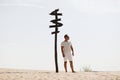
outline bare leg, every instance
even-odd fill
[[[67,72],[67,61],[65,61],[64,64],[65,72]]]
[[[73,65],[73,61],[70,61],[70,66],[73,73],[75,72],[74,69]]]

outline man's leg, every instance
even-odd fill
[[[67,61],[64,61],[64,64],[65,72],[67,72]]]
[[[70,66],[73,73],[75,72],[74,69],[73,65],[73,61],[70,61]]]

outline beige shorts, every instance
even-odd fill
[[[66,56],[64,57],[64,61],[70,60],[68,61],[73,61],[72,58],[72,56]]]

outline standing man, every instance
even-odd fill
[[[66,73],[67,71],[67,60],[69,60],[70,66],[71,69],[73,73],[75,73],[73,63],[72,56],[74,56],[74,50],[70,41],[69,42],[69,37],[66,33],[66,35],[64,35],[64,39],[65,39],[61,44],[61,49],[62,55],[64,59],[64,66]],[[72,55],[71,53],[72,51]]]

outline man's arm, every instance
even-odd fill
[[[74,50],[72,45],[71,46],[72,54],[74,57]]]
[[[61,48],[62,56],[65,57],[64,52],[63,50],[64,46],[61,46]]]

